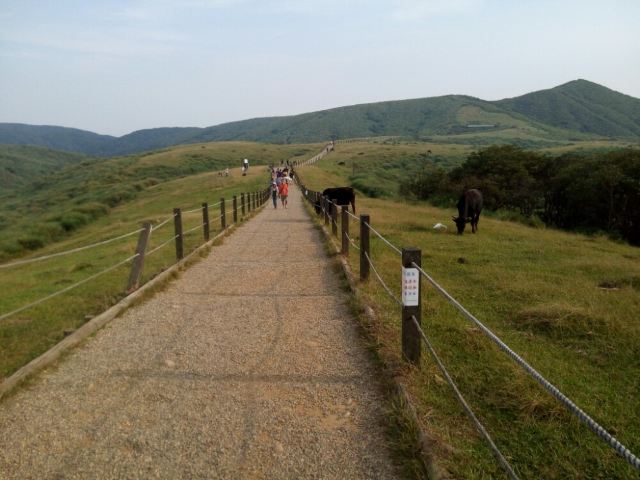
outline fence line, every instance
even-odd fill
[[[59,295],[75,288],[89,281],[113,270],[129,262],[141,254],[136,253],[136,254],[122,261],[115,265],[93,275],[76,283],[42,298],[5,314],[0,315],[0,321],[1,321],[10,316],[35,306]]]
[[[412,261],[412,266],[417,269],[440,294],[469,320],[474,323],[515,362],[520,366],[557,400],[561,403],[604,442],[614,450],[632,466],[640,470],[640,459],[595,421],[559,390],[511,349],[496,335],[469,312],[417,264]],[[381,284],[390,296],[398,303],[403,304],[393,293],[383,280],[370,258],[369,253],[366,249],[361,251],[361,259],[364,257]],[[402,251],[362,219],[363,224],[393,250],[402,256]],[[305,198],[311,202],[325,198],[318,192],[309,190],[299,181],[300,186],[304,191]],[[433,355],[435,354],[423,331],[419,329],[420,334]],[[322,210],[326,215],[325,201],[320,202]],[[498,456],[497,458],[510,476],[513,471],[509,472]],[[419,326],[414,316],[413,321]],[[361,260],[361,271],[364,268]],[[361,279],[367,279],[361,274]],[[357,219],[354,215],[348,215]],[[332,201],[328,202],[336,204]]]
[[[161,228],[175,218],[176,215],[174,214],[158,224],[159,225],[152,226],[152,231],[155,231]]]
[[[158,246],[146,253],[146,256],[149,256],[159,250],[173,241],[177,238],[178,238],[179,235],[176,235],[172,237]]]
[[[363,252],[368,262],[383,288],[384,288],[389,295],[397,304],[402,305],[402,301],[396,296],[386,284],[376,269],[367,252]]]
[[[415,316],[412,316],[412,321],[420,334],[431,355],[442,373],[453,390],[457,399],[461,404],[467,415],[486,442],[489,446],[493,454],[510,479],[518,479],[518,477],[510,465],[493,441],[491,437],[468,404],[442,362],[422,329]]]
[[[7,268],[20,265],[24,265],[48,259],[66,255],[108,244],[121,239],[140,233],[144,229],[139,229],[114,238],[92,244],[56,253],[33,258],[22,260],[0,265],[0,269]]]
[[[636,456],[580,408],[514,351],[495,334],[466,309],[430,276],[420,267],[414,263],[413,265],[446,300],[459,311],[469,320],[479,327],[484,334],[489,338],[515,362],[521,367],[557,400],[561,403],[583,423],[589,427],[596,435],[630,463],[635,468],[640,469],[640,459]]]

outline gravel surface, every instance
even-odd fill
[[[382,401],[375,375],[346,305],[347,299],[325,253],[319,232],[312,227],[297,189],[291,189],[289,209],[273,209],[271,205],[213,249],[210,255],[183,273],[162,292],[116,319],[63,361],[41,374],[33,384],[0,403],[0,479],[153,478],[347,479],[398,478],[384,435]]]

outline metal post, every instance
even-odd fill
[[[210,237],[209,214],[208,209],[208,204],[206,203],[202,203],[203,228],[204,241],[206,242],[209,241]]]
[[[342,242],[342,249],[341,253],[345,256],[349,257],[349,242],[348,238],[349,230],[349,223],[348,206],[341,206],[341,220]]]
[[[222,197],[220,205],[221,217],[221,229],[224,230],[226,229],[226,216],[225,199],[223,198]]]
[[[360,215],[360,277],[361,281],[367,280],[369,277],[370,268],[368,259],[365,257],[370,255],[370,248],[369,239],[370,231],[369,227],[370,219],[370,215]]]
[[[127,287],[127,293],[130,293],[138,289],[143,270],[145,255],[149,238],[151,233],[151,222],[143,222],[143,229],[140,233],[136,249],[137,256],[134,258]]]
[[[237,224],[238,219],[237,200],[237,196],[235,195],[234,194],[232,203],[233,205],[233,223],[236,224]]]
[[[407,306],[403,305],[402,310],[402,350],[404,358],[415,365],[419,365],[421,353],[421,336],[411,317],[415,317],[418,323],[421,324],[421,298],[420,291],[421,285],[419,273],[417,276],[416,274],[418,291],[417,298],[418,306]],[[405,268],[414,268],[414,263],[421,268],[421,249],[411,247],[402,249],[402,266]]]
[[[181,210],[180,208],[174,208],[174,224],[175,240],[176,256],[177,260],[181,260],[184,256],[182,227]]]

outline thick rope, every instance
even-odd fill
[[[21,260],[1,265],[0,264],[0,269],[7,268],[15,266],[28,264],[60,256],[68,255],[74,253],[104,245],[123,239],[141,232],[144,229],[139,229],[132,232],[113,238],[92,244],[72,249],[65,251],[43,256]]]
[[[136,253],[136,254],[122,261],[115,265],[82,280],[65,288],[33,302],[7,313],[0,315],[0,321],[15,314],[37,305],[68,291],[73,289],[87,282],[111,271],[129,262],[141,254]]]
[[[402,301],[396,296],[393,293],[383,280],[382,278],[377,271],[373,263],[367,253],[368,252],[365,252],[365,256],[368,261],[369,264],[374,272],[380,283],[389,295],[393,300],[400,305],[402,305]]]
[[[452,378],[436,353],[432,345],[426,336],[414,315],[412,319],[431,355],[442,373],[453,390],[455,395],[465,411],[467,415],[486,442],[494,455],[509,478],[517,480],[518,477],[508,462],[504,457],[474,413],[460,392]]]
[[[487,336],[501,349],[506,353],[544,388],[581,421],[587,425],[597,436],[611,447],[622,457],[635,468],[640,470],[640,459],[601,426],[558,389],[546,379],[508,346],[496,335],[474,316],[469,312],[418,265],[413,262],[413,266],[418,269],[434,288],[442,295],[458,310],[469,320],[477,325],[483,332]]]

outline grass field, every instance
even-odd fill
[[[424,269],[457,299],[542,374],[636,454],[640,451],[640,325],[637,314],[640,306],[640,250],[599,237],[580,236],[552,230],[537,229],[484,217],[480,221],[478,234],[457,236],[451,218],[455,211],[385,199],[367,198],[359,193],[357,202],[358,212],[371,214],[371,224],[396,245],[421,247]],[[586,428],[480,332],[423,282],[423,327],[465,397],[521,478],[636,478],[638,473]],[[409,389],[423,425],[433,439],[436,462],[455,478],[504,478],[502,471],[462,410],[428,353],[424,350],[420,369],[409,368],[400,357],[400,310],[371,273],[371,279],[359,286],[379,316],[373,330],[379,353]],[[310,189],[321,190],[328,186],[349,184],[349,165],[338,166],[338,159],[353,158],[353,148],[365,151],[356,167],[371,172],[386,153],[354,144],[342,146],[315,166],[304,167],[298,173]],[[400,296],[400,257],[372,235],[372,257],[376,267],[396,295]],[[358,254],[353,249],[349,262],[357,276],[359,268]],[[431,228],[437,221],[448,225],[449,231],[437,233]],[[357,242],[358,227],[352,224],[351,231]]]
[[[184,211],[196,209],[204,202],[215,205],[223,196],[226,200],[227,224],[232,223],[232,196],[247,192],[265,188],[268,180],[264,166],[252,166],[248,175],[243,177],[239,168],[231,169],[231,177],[220,177],[217,172],[201,173],[158,183],[143,190],[133,199],[111,209],[109,213],[78,229],[62,240],[34,252],[33,257],[64,251],[108,239],[139,229],[142,221],[152,221],[155,225],[172,216],[174,206]],[[116,269],[46,302],[0,321],[0,381],[61,340],[67,331],[73,331],[89,319],[105,310],[123,297],[130,269],[130,262]],[[0,269],[0,314],[11,311],[91,276],[133,255],[138,235],[133,235],[119,241],[95,248],[26,265]],[[175,263],[175,245],[171,242],[145,260],[143,283]],[[157,247],[174,236],[173,221],[152,233],[148,251]],[[267,160],[275,162],[292,158],[291,152],[302,147],[259,146],[268,150]],[[203,243],[202,228],[198,228],[185,236],[185,255]],[[202,224],[201,210],[183,215],[183,232]],[[220,206],[210,208],[211,237],[220,231]],[[197,147],[182,147],[184,151],[160,153],[163,161],[179,163],[181,154],[192,152]],[[222,144],[221,150],[239,147]],[[27,219],[33,223],[39,220],[36,215]],[[217,146],[206,146],[214,150]]]

